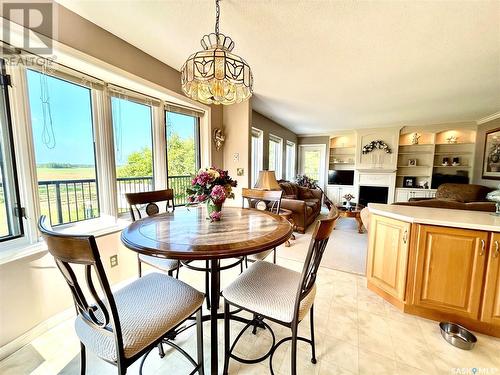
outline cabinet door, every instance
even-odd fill
[[[488,232],[423,225],[419,225],[416,252],[415,280],[413,298],[413,303],[419,306],[474,319],[478,318],[482,289],[482,282],[484,274],[488,236]]]
[[[411,225],[408,223],[376,215],[372,215],[370,226],[370,232],[369,247],[367,265],[367,275],[368,281],[385,292],[402,301],[405,299],[405,289],[407,270],[409,239]]]
[[[483,305],[481,316],[481,320],[488,323],[500,326],[500,234],[496,233],[491,235],[490,245],[485,282],[485,288],[483,294]]]
[[[408,195],[408,191],[403,189],[398,189],[397,187],[396,192],[396,198],[395,202],[407,202],[409,199]]]

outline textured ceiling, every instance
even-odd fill
[[[247,60],[252,67],[255,78],[253,108],[299,134],[323,134],[334,130],[399,125],[414,125],[479,119],[500,110],[500,1],[311,1],[271,0],[266,1],[222,0],[221,32],[231,36],[237,45],[233,51]],[[200,48],[199,39],[214,28],[214,1],[123,1],[59,0],[63,5],[178,70],[189,55]]]

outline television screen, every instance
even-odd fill
[[[333,185],[353,185],[354,179],[354,170],[330,170],[328,174],[328,184]]]

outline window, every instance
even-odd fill
[[[168,181],[168,187],[174,190],[175,200],[175,205],[181,205],[187,203],[187,199],[186,188],[190,186],[192,176],[199,170],[200,166],[199,129],[199,117],[167,111],[166,112],[167,159]]]
[[[275,170],[276,179],[279,180],[282,178],[282,147],[283,140],[280,138],[270,134],[269,141],[269,170]]]
[[[13,144],[11,129],[10,115],[7,86],[3,83],[0,92],[0,242],[18,237],[23,234],[22,219],[20,213],[20,205],[17,182]],[[2,60],[2,74],[5,78],[3,62]]]
[[[115,158],[115,163],[117,180],[118,204],[118,213],[128,212],[128,205],[125,198],[125,193],[134,192],[150,191],[153,190],[153,167],[152,138],[152,111],[150,106],[121,98],[115,97],[111,97]]]
[[[262,152],[263,144],[262,139],[263,139],[261,130],[252,127],[251,159],[251,186],[255,186],[258,180],[259,173],[263,168],[263,150]]]
[[[295,177],[296,154],[296,144],[290,141],[286,141],[286,179],[290,181],[292,181]]]
[[[40,207],[40,213],[49,216],[52,226],[94,218],[100,215],[98,195],[91,102],[91,90],[74,83],[34,71],[27,70],[27,80],[36,166]]]

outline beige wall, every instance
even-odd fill
[[[252,111],[252,121],[251,126],[262,130],[263,134],[263,169],[265,170],[269,169],[269,134],[272,134],[283,139],[282,168],[282,176],[276,176],[277,180],[281,178],[285,179],[287,162],[285,148],[286,150],[286,141],[290,141],[297,144],[297,135],[279,124],[259,113],[253,110]]]
[[[245,102],[223,107],[223,118],[226,141],[223,150],[223,160],[224,168],[229,171],[229,175],[238,181],[238,185],[235,191],[235,199],[226,200],[226,204],[230,206],[241,206],[241,188],[245,187],[249,187],[250,179],[250,126],[252,117],[251,104],[249,100]],[[243,168],[244,172],[243,176],[237,176],[237,168]]]
[[[62,277],[56,268],[51,256],[45,253],[23,258],[0,266],[0,347],[20,336],[55,315],[72,306],[71,297]],[[180,80],[180,73],[176,70],[56,3],[58,14],[58,34],[55,39],[62,43],[124,70],[175,92],[181,93]],[[109,265],[109,256],[118,253],[119,265],[115,268],[107,270],[111,282],[115,283],[137,275],[135,255],[120,244],[119,234],[99,238],[100,250],[105,266]],[[211,127],[211,135],[214,128],[222,127],[223,109],[219,106],[212,106]],[[240,148],[240,134],[231,132],[228,139],[238,139],[238,146],[231,148],[239,150],[242,162],[248,163],[248,143]],[[212,144],[212,164],[222,167],[224,162],[222,150],[217,152]],[[237,121],[239,128],[248,133],[249,113],[246,104],[246,127]],[[242,179],[242,185],[246,184],[245,176]],[[249,172],[245,164],[245,174]],[[235,170],[232,174],[237,175]]]
[[[491,180],[482,178],[483,164],[483,160],[485,141],[486,132],[489,130],[500,128],[500,118],[499,118],[477,126],[477,130],[476,141],[476,149],[474,161],[474,170],[473,183],[487,186],[495,188],[500,184],[500,180]]]
[[[71,295],[68,287],[56,266],[52,256],[45,251],[44,252],[1,265],[0,270],[0,298],[1,302],[0,315],[0,348],[51,317],[73,306]],[[137,276],[136,254],[121,245],[120,232],[97,238],[102,261],[111,284],[119,282]],[[119,265],[111,269],[109,265],[109,256],[118,254]]]

